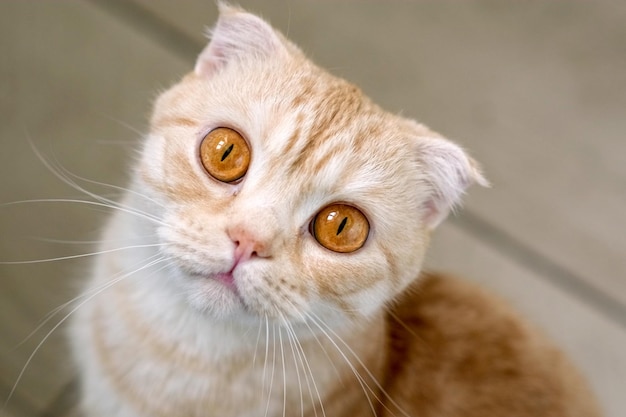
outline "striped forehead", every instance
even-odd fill
[[[306,88],[294,99],[296,106],[289,120],[284,126],[280,136],[273,146],[273,154],[280,157],[280,169],[291,175],[315,175],[325,170],[329,164],[347,158],[352,154],[361,152],[364,144],[375,133],[376,125],[372,123],[370,106],[356,87],[344,82],[336,82],[324,89],[316,90],[310,87]]]
[[[332,112],[322,113],[301,113],[284,124],[268,142],[268,151],[264,160],[265,167],[259,173],[263,179],[256,179],[264,183],[270,182],[284,190],[293,190],[287,194],[298,200],[307,196],[315,195],[321,198],[357,199],[365,190],[379,187],[382,183],[387,183],[392,170],[380,168],[394,158],[394,150],[379,145],[386,142],[384,123],[381,118],[364,109],[363,103],[349,101],[337,103]]]

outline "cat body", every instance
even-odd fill
[[[307,60],[300,50],[258,17],[224,5],[210,43],[200,55],[193,72],[159,97],[132,184],[106,229],[102,249],[87,285],[87,300],[75,314],[70,338],[81,375],[83,413],[87,416],[365,416],[599,416],[584,384],[560,354],[502,305],[469,285],[450,278],[419,274],[430,235],[471,183],[487,184],[475,163],[462,149],[419,123],[384,112],[350,83],[330,75]],[[134,242],[133,248],[119,250],[119,242]]]

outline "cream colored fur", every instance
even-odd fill
[[[523,412],[501,413],[508,408],[527,410],[504,402],[517,396],[494,392],[482,414],[463,414],[463,408],[474,409],[472,403],[458,405],[459,389],[443,387],[435,393],[445,406],[437,408],[410,402],[430,391],[435,380],[413,380],[412,363],[423,365],[409,354],[406,362],[397,363],[397,338],[410,342],[421,331],[401,303],[391,308],[399,297],[408,298],[408,288],[434,279],[418,279],[430,234],[473,182],[487,185],[476,164],[461,148],[420,124],[382,111],[354,86],[316,67],[291,43],[257,16],[223,5],[210,43],[198,58],[194,71],[157,99],[148,136],[130,188],[119,210],[105,230],[104,243],[141,237],[145,247],[105,253],[98,258],[86,289],[97,295],[76,312],[72,332],[72,346],[81,373],[82,409],[87,417],[192,416],[353,416],[362,415],[469,416],[539,416]],[[312,219],[321,208],[337,201],[359,207],[372,227],[364,247],[350,254],[332,252],[318,244],[308,229]],[[198,149],[203,136],[216,127],[229,127],[241,133],[251,147],[252,159],[243,181],[227,185],[210,177],[199,162]],[[255,256],[241,262],[234,259],[238,235],[255,247]],[[557,402],[572,394],[558,374],[549,384]],[[543,367],[544,346],[530,345],[529,369]],[[464,294],[470,304],[489,305],[490,301],[469,291]],[[229,288],[214,277],[231,271],[236,289]],[[465,330],[492,331],[480,321],[468,323]],[[494,322],[510,320],[508,313],[494,312]],[[526,385],[520,381],[509,388],[525,395]],[[394,311],[406,318],[398,328]],[[483,350],[480,340],[467,351]],[[458,358],[435,358],[453,365]],[[448,394],[456,406],[445,407]],[[570,410],[560,416],[583,416]],[[105,243],[102,250],[114,249],[114,243]],[[531,336],[515,334],[521,343]],[[459,293],[453,284],[449,296]]]

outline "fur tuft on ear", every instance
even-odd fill
[[[251,57],[266,57],[281,53],[285,51],[282,38],[267,22],[252,14],[223,2],[218,2],[219,18],[214,28],[209,31],[210,42],[200,54],[196,62],[195,71],[197,75],[206,77],[212,75],[230,62]]]
[[[427,172],[427,180],[431,188],[431,193],[424,205],[423,220],[430,230],[434,229],[446,218],[449,213],[460,201],[463,194],[470,185],[476,183],[485,187],[490,187],[489,182],[485,179],[477,162],[467,155],[461,147],[447,140],[440,138],[420,138],[418,145],[419,159]]]

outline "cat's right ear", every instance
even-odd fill
[[[248,59],[252,57],[261,58],[274,56],[287,52],[281,36],[266,22],[262,19],[241,9],[219,2],[219,18],[214,28],[209,31],[210,42],[200,54],[195,65],[195,72],[198,76],[209,77],[233,61]]]
[[[459,203],[463,194],[468,187],[475,183],[486,187],[490,186],[489,182],[485,179],[477,162],[472,159],[462,148],[452,142],[440,137],[422,137],[416,142],[419,165],[424,168],[426,175],[423,181],[428,185],[423,206],[422,220],[430,231],[438,226],[447,216],[449,212]]]

